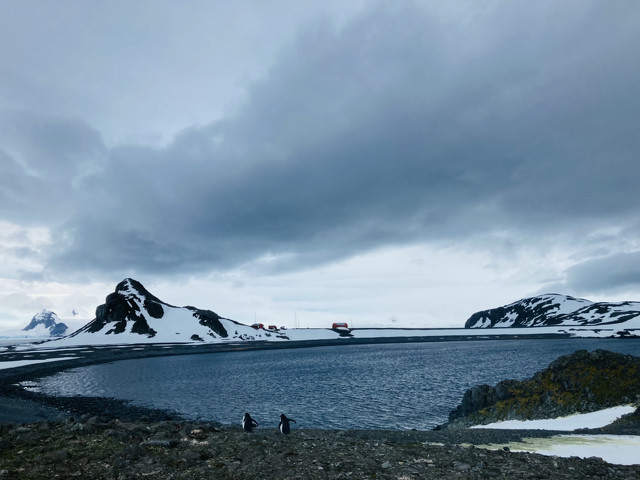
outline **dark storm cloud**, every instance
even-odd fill
[[[299,269],[384,245],[416,241],[456,242],[513,228],[532,239],[558,230],[585,232],[625,218],[637,218],[640,207],[636,178],[640,178],[639,64],[640,8],[634,2],[561,4],[536,1],[536,5],[509,3],[493,10],[480,10],[458,22],[441,22],[416,6],[374,7],[340,29],[325,21],[308,26],[281,54],[264,80],[251,87],[245,105],[232,118],[182,132],[167,148],[122,147],[110,151],[98,174],[83,179],[75,191],[73,214],[59,231],[50,267],[76,270],[174,272],[228,268],[261,258],[278,257],[266,267]],[[39,144],[19,146],[33,158],[33,169],[57,177],[45,153],[55,151],[64,171],[77,167],[79,159],[101,156],[100,136],[74,122],[53,135],[42,134],[32,125],[18,125],[17,135],[37,135]]]
[[[102,143],[99,133],[84,122],[78,120],[40,115],[32,112],[14,111],[0,113],[0,197],[0,211],[4,217],[19,223],[43,222],[50,223],[58,219],[67,219],[73,214],[77,194],[81,195],[81,201],[86,201],[83,191],[77,192],[83,178],[95,172],[106,157],[106,149]]]
[[[632,252],[612,255],[607,257],[593,259],[577,264],[567,271],[566,286],[574,291],[591,292],[605,292],[609,293],[628,290],[631,288],[640,289],[640,252]]]

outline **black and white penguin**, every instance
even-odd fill
[[[253,419],[250,415],[249,413],[245,413],[242,420],[242,426],[244,430],[250,433],[252,432],[253,427],[257,427],[258,426],[258,422]]]
[[[290,432],[290,422],[298,423],[293,419],[289,418],[287,418],[285,414],[281,414],[280,416],[279,431],[284,434],[289,434]]]

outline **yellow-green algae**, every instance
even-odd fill
[[[637,402],[640,397],[640,371],[637,358],[603,351],[593,352],[597,355],[589,355],[583,350],[580,355],[573,354],[571,361],[563,360],[569,357],[562,357],[559,362],[554,362],[549,368],[538,373],[528,380],[512,383],[506,387],[507,393],[506,398],[476,412],[483,417],[499,420],[511,418],[543,418],[548,415],[549,409],[556,409],[564,414],[593,411],[602,408],[628,403]]]

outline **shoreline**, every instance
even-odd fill
[[[34,381],[68,369],[127,360],[163,356],[190,355],[273,349],[286,349],[375,344],[404,343],[415,343],[414,337],[384,337],[382,338],[311,340],[275,342],[262,341],[198,344],[158,344],[100,345],[25,349],[0,352],[0,362],[26,360],[36,362],[0,371],[0,422],[26,423],[40,420],[53,420],[90,415],[95,416],[105,416],[112,419],[123,418],[132,421],[142,418],[157,421],[169,420],[180,421],[190,421],[176,412],[134,406],[125,401],[111,398],[78,396],[70,397],[56,397],[25,389],[20,383]],[[465,337],[464,341],[505,340],[515,340],[500,336],[496,338]],[[435,337],[422,337],[421,341],[444,341]],[[537,334],[524,339],[540,339]],[[445,341],[453,341],[458,338],[445,337]],[[640,428],[632,433],[640,434]],[[575,337],[570,340],[583,340]]]
[[[298,479],[348,479],[352,478],[401,479],[481,479],[485,478],[554,479],[628,479],[640,476],[640,465],[610,464],[599,458],[556,457],[513,451],[500,447],[530,432],[498,431],[477,432],[474,444],[469,443],[468,431],[437,431],[425,432],[403,431],[321,430],[293,429],[290,435],[278,434],[273,426],[256,428],[250,435],[239,427],[228,427],[205,423],[178,421],[127,421],[87,416],[81,419],[21,425],[0,424],[0,477],[28,479],[70,478],[127,479],[140,477],[182,479],[229,478]],[[497,449],[491,450],[477,446],[493,443]]]
[[[562,335],[534,334],[525,336],[519,335],[421,337],[382,337],[287,341],[277,342],[261,341],[195,344],[173,343],[149,344],[126,344],[48,347],[41,346],[31,349],[10,349],[0,352],[0,365],[5,361],[30,361],[35,363],[0,370],[0,422],[7,422],[14,418],[16,422],[29,422],[39,418],[52,421],[69,411],[76,415],[100,415],[100,409],[104,409],[107,404],[115,414],[131,419],[145,417],[160,420],[186,420],[176,413],[132,406],[121,400],[96,397],[56,397],[26,390],[18,383],[33,381],[69,369],[127,360],[165,356],[205,354],[274,349],[290,349],[335,346],[461,341],[482,341],[537,340],[542,338],[552,340],[592,340],[586,337],[573,337]]]
[[[293,428],[291,435],[278,434],[276,425],[262,425],[251,434],[244,433],[240,427],[190,420],[171,412],[134,406],[120,400],[97,397],[55,397],[27,390],[16,384],[50,375],[66,369],[144,357],[226,352],[272,348],[299,348],[340,344],[345,342],[308,341],[279,343],[184,345],[145,345],[82,347],[68,348],[77,356],[56,362],[38,363],[0,371],[0,469],[12,478],[50,478],[54,476],[90,478],[137,478],[141,476],[155,476],[163,478],[389,478],[477,479],[482,478],[536,478],[540,479],[599,478],[640,478],[640,465],[609,464],[598,458],[564,458],[514,452],[502,449],[509,444],[532,438],[545,438],[571,433],[562,431],[477,429],[459,428],[423,431],[405,430],[321,430]],[[640,420],[578,433],[640,435]],[[60,356],[60,350],[39,349],[40,360]],[[497,451],[480,448],[489,444],[496,445]]]
[[[162,356],[200,354],[275,349],[291,349],[333,346],[368,345],[382,344],[464,342],[483,341],[560,340],[590,341],[593,337],[576,337],[566,334],[557,334],[543,333],[525,335],[519,334],[435,336],[410,336],[355,338],[344,337],[335,339],[268,341],[258,340],[239,342],[209,343],[144,343],[77,345],[64,345],[58,346],[53,342],[50,346],[19,350],[9,347],[0,352],[0,362],[27,359],[34,361],[60,358],[61,353],[77,352],[77,355],[53,364],[36,363],[12,368],[8,371],[0,369],[0,384],[4,377],[13,373],[30,375],[38,371],[44,376],[66,369],[120,360]],[[613,338],[610,340],[639,340],[635,338]]]

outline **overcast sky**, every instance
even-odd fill
[[[471,313],[544,292],[564,293],[594,300],[640,300],[640,4],[636,1],[364,1],[109,1],[0,1],[0,327],[24,326],[38,310],[48,307],[70,322],[86,323],[119,281],[131,275],[168,303],[206,308],[239,321],[322,327],[337,320],[360,326],[462,326]]]

